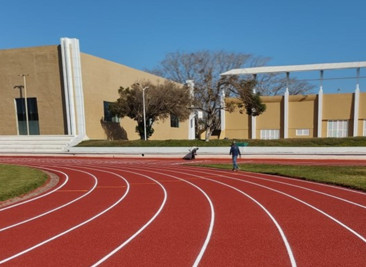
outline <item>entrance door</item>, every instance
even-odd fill
[[[32,135],[39,135],[39,123],[38,116],[37,99],[35,98],[27,98],[28,120],[29,134]],[[21,135],[27,135],[27,123],[26,116],[25,99],[23,98],[16,98],[16,109],[17,113],[18,129],[18,134]]]

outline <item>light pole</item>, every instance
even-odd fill
[[[143,93],[143,113],[144,129],[144,138],[145,142],[147,140],[146,133],[146,116],[145,101],[145,90],[149,88],[147,87],[145,87],[142,89]]]
[[[29,125],[28,111],[27,94],[26,77],[26,76],[30,76],[27,74],[21,74],[23,75],[18,75],[23,77],[23,85],[24,91],[25,105],[26,125],[27,135],[29,135],[30,134]]]

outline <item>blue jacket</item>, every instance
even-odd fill
[[[242,155],[241,154],[239,147],[236,145],[232,145],[230,151],[230,155],[234,156],[232,157],[236,156],[237,157],[238,155]]]

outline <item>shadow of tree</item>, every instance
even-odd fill
[[[114,122],[104,121],[102,117],[100,121],[102,127],[106,134],[108,140],[128,140],[128,138],[127,133],[123,127],[121,127],[120,123]]]

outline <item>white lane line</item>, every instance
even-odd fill
[[[0,212],[5,210],[13,208],[36,200],[44,197],[53,193],[57,191],[67,184],[68,182],[68,176],[64,173],[60,171],[48,168],[42,167],[37,167],[40,168],[61,173],[66,177],[65,181],[58,187],[44,194],[42,194],[36,197],[23,201],[19,202],[14,204],[0,209]]]
[[[94,191],[97,185],[97,181],[94,176],[94,183],[91,189],[86,193],[73,200],[62,205],[58,207],[43,213],[25,220],[9,226],[2,228],[0,228],[0,232],[4,231],[9,229],[26,223],[42,217],[49,214],[54,212],[67,206],[85,197],[91,193],[93,191]],[[76,171],[82,172],[84,171],[81,171],[69,168],[65,168],[68,169]],[[68,177],[66,173],[65,175]]]
[[[131,236],[121,244],[101,259],[92,265],[93,266],[97,266],[103,263],[104,262],[124,247],[140,234],[143,231],[154,221],[161,212],[165,205],[167,200],[167,192],[163,185],[151,177],[146,175],[141,174],[136,172],[130,171],[123,169],[123,171],[135,174],[141,176],[142,176],[154,182],[160,186],[164,193],[164,197],[162,202],[159,208],[152,218],[137,231]],[[122,171],[122,169],[119,170]]]
[[[270,218],[275,225],[285,245],[287,253],[289,257],[291,264],[292,267],[296,267],[297,266],[296,261],[294,256],[290,245],[280,225],[274,217],[262,204],[252,197],[246,193],[242,191],[237,188],[225,183],[212,179],[190,173],[188,174],[196,177],[197,177],[201,179],[206,180],[220,184],[230,188],[242,194],[250,199],[260,207]],[[171,171],[176,173],[187,174],[183,172],[179,172],[175,170],[170,170]],[[170,171],[168,169],[164,169],[168,171]]]
[[[210,222],[207,234],[205,240],[195,261],[193,265],[193,266],[197,267],[200,262],[206,250],[211,238],[213,230],[215,219],[215,215],[214,206],[210,198],[205,191],[198,186],[193,183],[186,180],[173,175],[170,175],[166,173],[153,171],[152,170],[145,167],[144,169],[149,172],[151,172],[171,177],[173,178],[189,184],[197,189],[204,195],[208,202],[210,206],[211,216]]]
[[[360,239],[365,243],[366,243],[366,238],[354,230],[350,227],[338,220],[322,210],[304,201],[284,192],[256,183],[237,178],[230,177],[230,176],[223,175],[219,175],[217,176],[223,177],[234,180],[240,181],[240,182],[252,184],[278,193],[284,195],[297,201],[313,209],[327,217],[335,222],[353,234]],[[204,171],[197,171],[201,173]]]
[[[127,187],[126,191],[121,198],[109,207],[101,212],[92,217],[85,221],[65,231],[46,240],[16,254],[10,257],[4,259],[0,261],[0,264],[2,264],[20,256],[29,252],[39,247],[56,239],[90,222],[102,215],[111,209],[122,201],[127,195],[130,187],[128,181],[123,177],[117,174],[113,174],[119,177],[125,181],[127,185]],[[89,173],[89,175],[93,176],[96,180],[98,180],[93,174]]]
[[[322,187],[326,187],[342,191],[346,191],[351,193],[365,195],[366,197],[366,192],[360,191],[340,186],[333,185],[324,183],[322,183],[311,181],[300,179],[296,179],[297,182],[305,183],[310,184],[317,185]],[[294,178],[290,178],[276,175],[265,174],[261,174],[263,175],[280,179],[287,180],[294,180]]]
[[[254,179],[267,181],[275,183],[283,184],[289,186],[298,188],[302,189],[316,193],[330,197],[350,204],[353,205],[366,209],[366,206],[343,198],[330,194],[316,190],[305,187],[302,186],[289,183],[276,180],[273,180],[269,178],[258,177],[253,175],[253,173],[247,172],[244,173],[233,173],[236,177],[242,177],[238,175],[244,175],[246,176],[242,178],[249,177],[250,177]],[[294,181],[294,179],[287,178],[289,181]],[[280,178],[285,178],[287,177],[281,177],[275,176],[273,177]],[[197,167],[196,169],[188,168],[187,169],[193,170],[197,170]],[[222,174],[222,172],[218,171],[214,172]],[[266,176],[272,177],[272,175],[270,175],[266,174]],[[295,180],[296,182],[299,181],[304,181],[302,180]],[[314,183],[315,182],[307,181],[312,183],[313,185]],[[318,185],[318,182],[314,184]],[[216,170],[210,169],[211,170],[215,171]],[[263,175],[265,174],[260,174]]]
[[[353,205],[366,209],[366,206],[337,196],[323,192],[308,188],[302,186],[296,185],[289,183],[278,181],[273,180],[265,178],[253,176],[248,174],[247,177],[250,177],[255,179],[268,181],[281,184],[302,189],[316,193],[330,197],[347,203]]]
[[[340,186],[333,185],[329,184],[312,181],[301,179],[296,179],[296,182],[308,184],[311,184],[323,187],[325,187],[338,190],[340,191],[344,191],[352,193],[357,194],[365,195],[366,197],[366,192],[360,191]],[[294,181],[295,178],[290,178],[282,176],[275,175],[273,174],[269,174],[259,173],[260,175],[267,176],[284,180]],[[219,171],[221,170],[216,169],[217,172],[225,172],[225,170]],[[242,173],[248,174],[251,172],[244,172]],[[214,169],[210,168],[208,168],[212,170]]]

